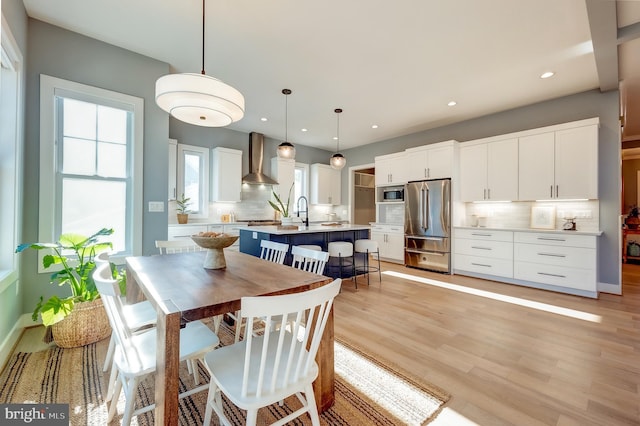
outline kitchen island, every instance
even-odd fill
[[[248,226],[239,228],[240,234],[240,251],[258,257],[260,256],[260,241],[267,240],[289,244],[290,247],[294,245],[319,245],[323,251],[327,251],[328,243],[334,241],[348,241],[353,243],[358,239],[366,239],[370,238],[370,225],[341,224],[335,225],[313,224],[309,226],[295,226],[291,227],[273,226]],[[289,250],[285,259],[285,264],[291,264],[292,257]],[[325,274],[332,275],[325,271]]]

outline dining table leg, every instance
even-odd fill
[[[156,363],[155,396],[156,407],[155,412],[155,425],[177,425],[179,414],[179,401],[178,397],[179,391],[180,323],[181,317],[179,312],[166,313],[159,307],[157,322],[157,344]]]
[[[332,306],[319,347],[316,357],[316,361],[319,368],[319,373],[317,378],[313,383],[315,399],[320,414],[330,408],[335,403],[334,384],[335,375],[334,366],[334,323],[333,308]]]

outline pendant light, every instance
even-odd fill
[[[294,145],[288,142],[288,96],[292,93],[290,89],[283,89],[282,92],[285,96],[285,139],[278,147],[277,153],[278,157],[283,158],[290,159],[294,159],[296,151]]]
[[[342,113],[342,109],[338,108],[333,111],[336,113],[337,121],[337,137],[336,135],[337,146],[336,153],[332,156],[330,160],[330,164],[333,169],[340,170],[346,165],[346,159],[339,151],[339,138],[340,140],[339,131],[339,114]]]
[[[244,114],[245,104],[243,95],[239,91],[216,78],[205,75],[205,57],[205,0],[202,0],[202,69],[200,74],[193,73],[170,74],[159,78],[156,82],[156,102],[160,108],[169,113],[177,119],[190,124],[208,127],[219,127],[226,126],[241,119]]]

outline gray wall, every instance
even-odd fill
[[[139,97],[144,99],[144,171],[143,206],[149,201],[166,199],[167,164],[168,158],[167,141],[169,122],[167,114],[155,105],[155,81],[159,77],[170,72],[168,64],[29,18],[27,57],[28,61],[25,140],[25,180],[23,230],[23,241],[38,241],[39,147],[39,75],[44,74]],[[37,260],[34,251],[22,253],[21,277],[25,290],[22,302],[23,313],[31,311],[40,295],[50,295],[60,290],[48,284],[48,274],[36,274]],[[152,252],[155,239],[166,238],[167,215],[144,212],[143,220],[143,249],[146,254]]]
[[[23,60],[26,61],[27,47],[28,19],[22,1],[14,0],[5,1],[2,4],[2,13],[5,17],[15,40],[23,56]],[[20,299],[23,291],[19,295],[16,291],[16,287],[20,284],[16,282],[7,287],[0,295],[0,345],[15,325],[23,311]],[[16,234],[19,241],[22,237],[22,231],[18,229]],[[22,188],[17,188],[17,194],[19,199],[23,192]],[[18,216],[24,210],[20,207],[18,209]],[[24,106],[24,97],[21,102]]]
[[[599,269],[599,281],[620,286],[619,261],[618,222],[620,189],[620,173],[619,100],[618,90],[604,93],[594,90],[574,95],[560,98],[470,120],[361,147],[343,151],[349,166],[372,163],[375,156],[401,151],[407,148],[449,140],[455,140],[462,142],[594,117],[600,117],[599,144],[599,175],[600,229],[604,232],[599,241],[598,265]],[[346,167],[342,175],[343,193],[346,194],[348,182]]]

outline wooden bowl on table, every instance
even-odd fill
[[[203,267],[207,269],[222,269],[226,267],[226,263],[223,249],[232,245],[240,237],[221,233],[202,233],[200,234],[191,236],[192,240],[199,246],[206,249],[206,255]]]

